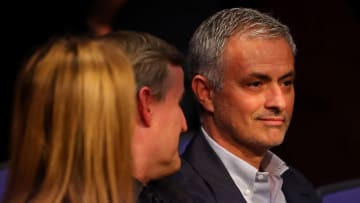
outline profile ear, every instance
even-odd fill
[[[151,90],[149,87],[145,86],[138,91],[138,108],[139,118],[143,125],[147,126],[148,128],[151,124],[151,120],[152,114],[151,109],[152,97]]]
[[[210,87],[208,80],[204,76],[200,75],[195,75],[192,80],[192,89],[198,101],[206,111],[213,112],[214,112],[214,107],[212,98],[213,92],[211,88]]]

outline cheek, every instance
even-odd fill
[[[259,107],[263,105],[265,101],[265,99],[264,95],[258,94],[250,94],[248,93],[244,90],[240,88],[232,88],[232,91],[230,91],[222,97],[219,97],[219,102],[225,102],[232,106],[236,106],[245,110],[246,109],[253,109],[257,107]]]
[[[179,129],[180,127],[181,129],[181,125],[184,118],[185,120],[185,117],[181,108],[182,107],[176,107],[174,112],[173,112],[175,116],[176,122],[175,122]]]
[[[286,103],[287,101],[286,109],[289,114],[291,114],[293,110],[294,106],[295,97],[293,93],[292,95],[288,95],[290,96],[288,97]]]
[[[181,108],[180,110],[176,107],[175,106],[172,110],[167,112],[167,116],[168,115],[162,124],[162,125],[165,129],[166,127],[169,134],[169,139],[178,141],[176,140],[179,138],[181,131],[181,125],[182,119]]]
[[[237,99],[238,103],[236,104],[235,104],[238,109],[239,114],[243,114],[240,116],[250,116],[257,112],[262,111],[262,110],[264,107],[264,101],[263,97],[253,97],[245,96]]]

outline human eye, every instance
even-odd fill
[[[286,87],[293,86],[294,84],[294,80],[292,79],[288,79],[283,81],[283,85]]]
[[[183,107],[187,104],[184,103],[186,103],[184,98],[182,98],[182,99],[178,101],[178,106]]]
[[[281,84],[283,91],[287,92],[291,92],[293,90],[294,86],[294,79],[286,79],[282,81]]]
[[[178,106],[182,108],[187,108],[188,104],[189,106],[189,101],[188,94],[187,96],[184,92],[181,96],[181,97],[178,98]]]
[[[250,82],[249,82],[245,85],[248,87],[253,88],[257,88],[262,86],[264,84],[260,81],[252,81]]]

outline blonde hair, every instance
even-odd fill
[[[132,168],[130,143],[134,128],[135,104],[135,84],[132,69],[122,50],[106,42],[76,37],[66,37],[51,41],[48,45],[41,48],[30,58],[18,77],[16,87],[12,129],[12,138],[10,172],[8,186],[5,196],[5,202],[102,202],[133,202],[133,187],[131,173]]]

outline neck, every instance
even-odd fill
[[[236,135],[231,135],[222,129],[215,125],[215,123],[212,118],[213,117],[208,116],[208,117],[204,116],[202,121],[203,121],[202,125],[210,137],[221,146],[231,153],[248,163],[259,170],[262,161],[268,149],[265,149],[254,146],[249,146],[249,143],[243,143],[236,139]]]
[[[146,142],[146,131],[145,133],[142,127],[136,126],[135,129],[132,144],[133,169],[133,175],[135,179],[136,179],[143,184],[146,185],[150,180],[149,174],[151,174],[150,168],[152,168],[148,166],[152,165],[149,162],[150,160],[147,154],[149,154]]]

